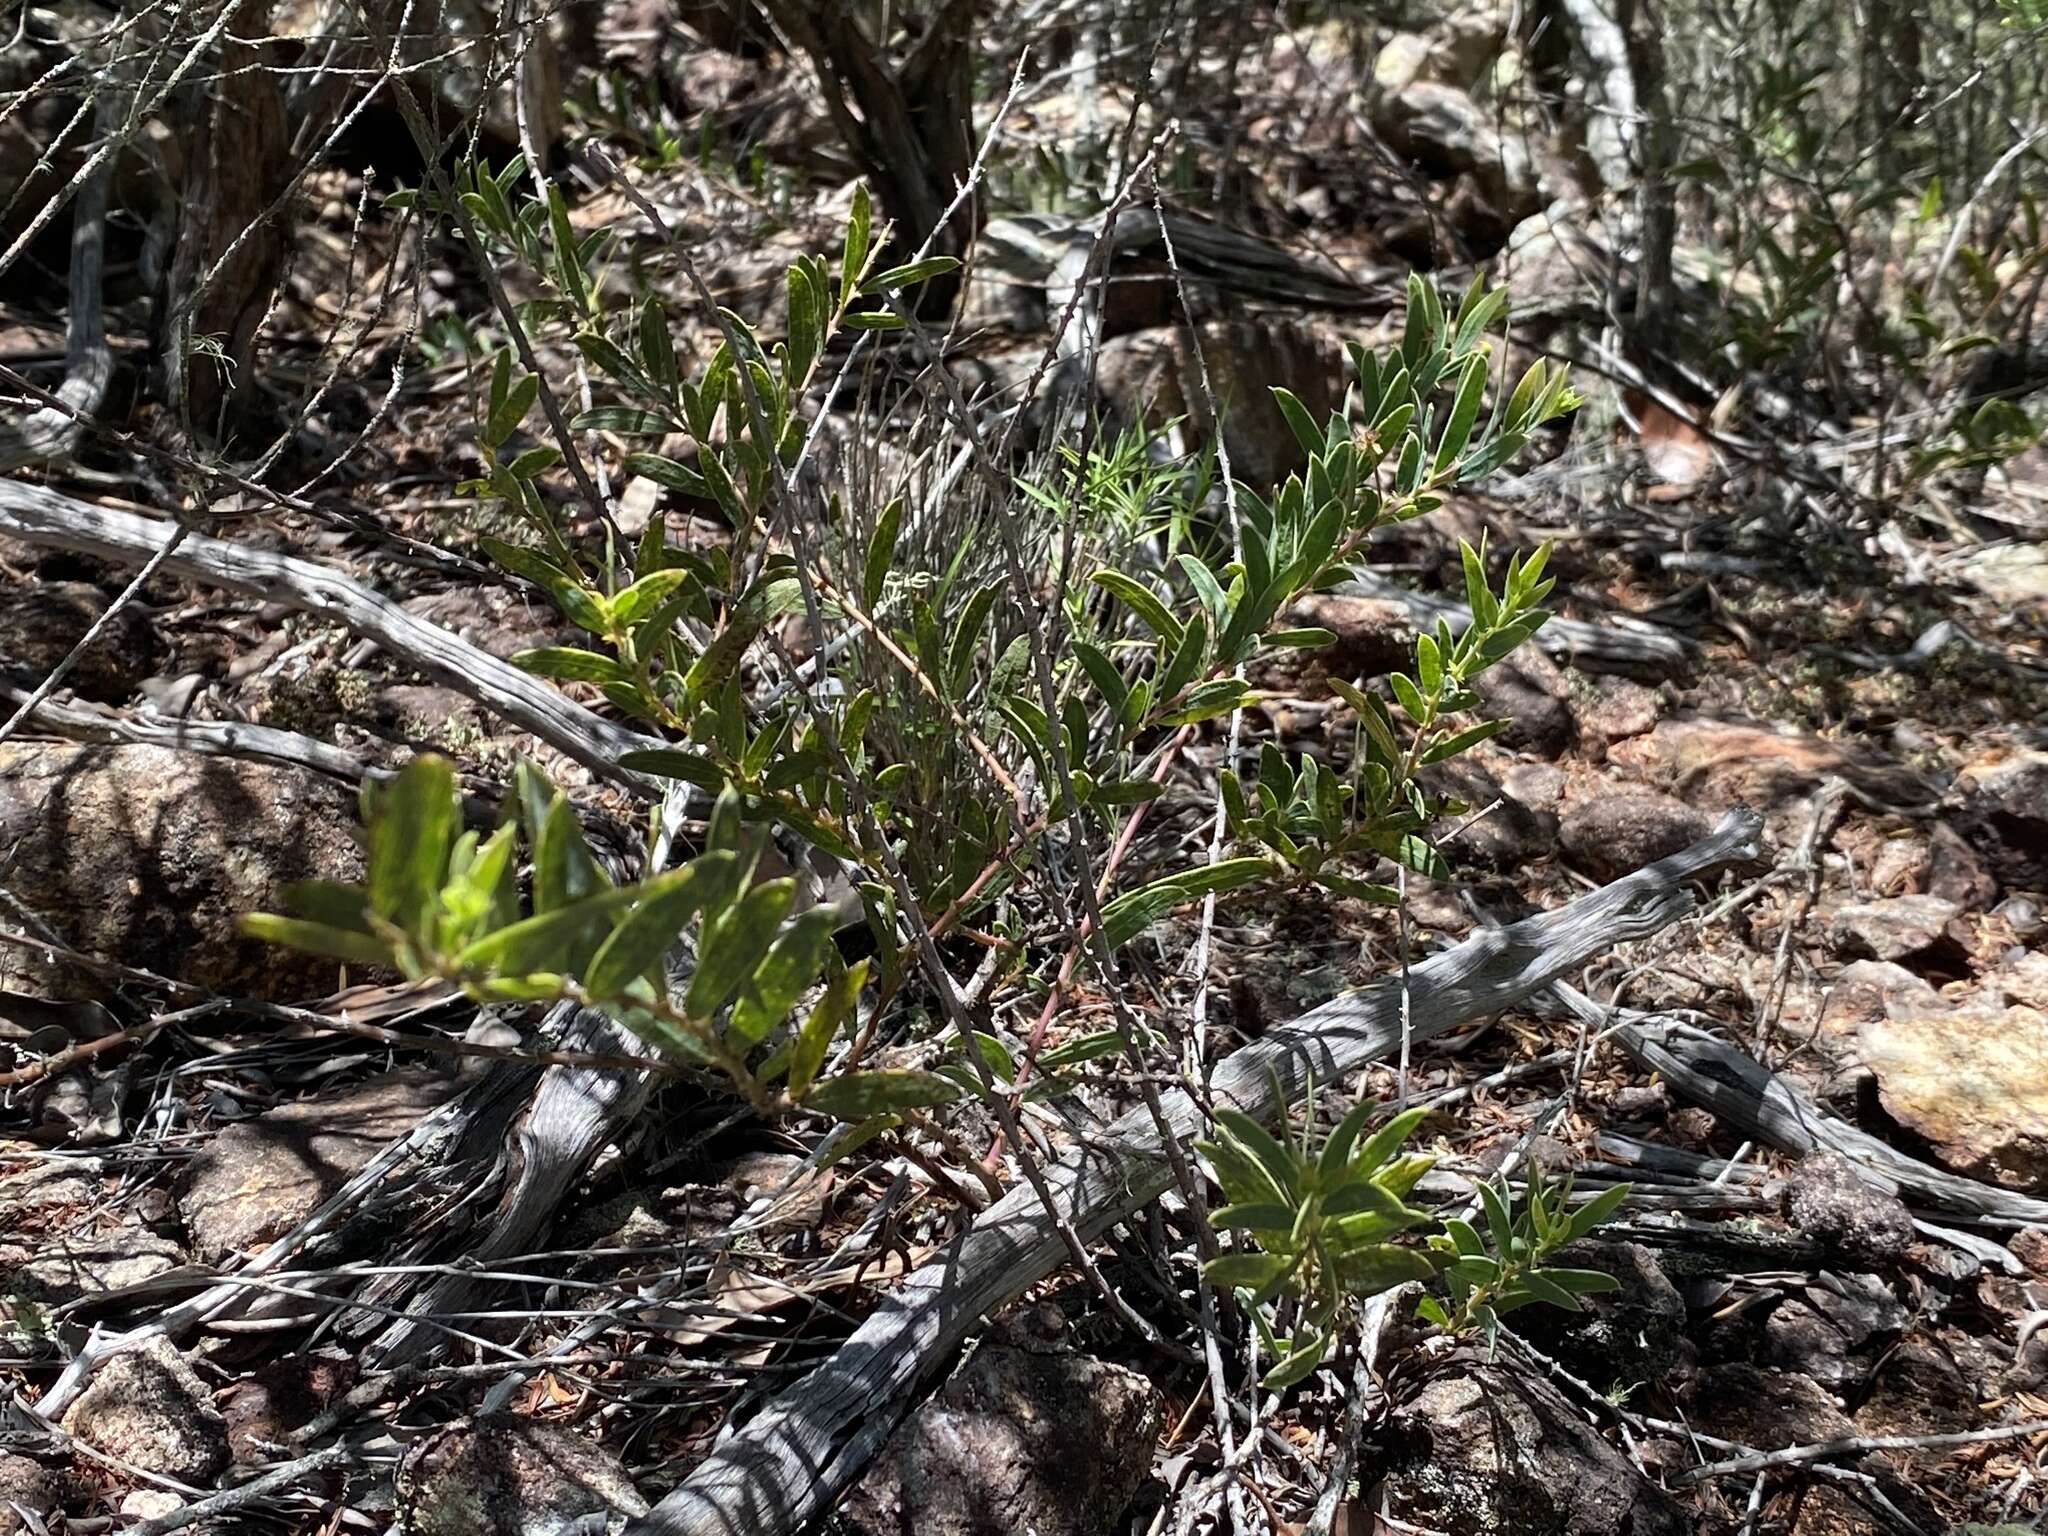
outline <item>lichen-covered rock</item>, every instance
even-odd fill
[[[1706,836],[1712,830],[1712,819],[1695,807],[1670,796],[1644,791],[1597,795],[1570,809],[1561,820],[1557,839],[1563,852],[1574,865],[1600,880],[1613,880],[1677,852]]]
[[[1845,953],[1882,961],[1901,961],[1947,949],[1960,953],[1961,947],[1950,935],[1949,926],[1961,914],[1957,904],[1934,895],[1904,895],[1844,904],[1835,910],[1827,930],[1832,946]]]
[[[353,799],[340,785],[305,771],[198,756],[151,746],[90,747],[16,742],[0,745],[0,847],[8,850],[8,889],[75,948],[222,991],[275,999],[331,990],[337,965],[244,937],[235,926],[240,913],[277,907],[280,886],[298,879],[359,880],[362,870]],[[29,950],[0,946],[0,987],[52,996],[76,996],[94,981]]]
[[[1911,1215],[1896,1195],[1875,1187],[1836,1152],[1816,1151],[1806,1155],[1787,1178],[1780,1194],[1785,1215],[1795,1230],[1818,1241],[1845,1258],[1872,1266],[1884,1265],[1900,1257],[1914,1240]]]
[[[38,1463],[23,1456],[0,1452],[0,1536],[18,1536],[47,1529],[59,1502],[59,1481]]]
[[[401,1462],[396,1481],[400,1526],[411,1536],[604,1536],[647,1512],[648,1505],[619,1466],[599,1448],[564,1426],[500,1413],[458,1421],[414,1443]]]
[[[307,1217],[390,1142],[407,1131],[454,1090],[451,1079],[429,1070],[403,1069],[311,1099],[282,1106],[226,1128],[189,1161],[179,1188],[180,1210],[197,1253],[213,1263],[274,1241]]]
[[[1541,651],[1529,645],[1508,659],[1482,671],[1472,683],[1481,700],[1478,711],[1483,717],[1509,720],[1509,726],[1498,739],[1501,745],[1555,759],[1571,746],[1576,736],[1576,723],[1568,702],[1568,686],[1561,668]]]
[[[54,1305],[119,1290],[157,1278],[182,1265],[185,1257],[176,1243],[137,1224],[126,1224],[101,1233],[42,1235],[28,1241],[0,1237],[0,1267],[5,1291],[45,1305]]]
[[[1462,1357],[1398,1409],[1381,1446],[1387,1471],[1381,1490],[1387,1512],[1407,1524],[1457,1536],[1677,1536],[1693,1527],[1673,1498],[1650,1482],[1547,1383],[1529,1373]]]
[[[140,1469],[200,1485],[211,1483],[229,1464],[229,1450],[225,1419],[214,1407],[205,1384],[169,1341],[159,1336],[107,1359],[63,1417],[63,1427],[88,1445]]]
[[[1941,1161],[1958,1172],[2028,1192],[2048,1189],[2048,1015],[2028,1006],[2001,1009],[1933,1008],[1866,1021],[1856,1031],[1868,1067],[1876,1075],[1882,1107],[1906,1127],[1933,1145]]]
[[[1008,1536],[1027,1531],[1043,1536],[1095,1536],[1111,1530],[1148,1475],[1162,1420],[1161,1399],[1151,1383],[1133,1371],[1067,1350],[1030,1348],[993,1340],[982,1344],[931,1400],[913,1414],[841,1508],[841,1521],[858,1536]]]

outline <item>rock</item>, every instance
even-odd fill
[[[1644,685],[1624,678],[1601,676],[1590,680],[1589,694],[1578,705],[1576,722],[1579,733],[1610,743],[1649,734],[1658,723],[1662,702],[1658,692]]]
[[[1432,796],[1454,798],[1464,809],[1445,811],[1429,832],[1443,856],[1455,866],[1475,866],[1501,873],[1515,873],[1550,851],[1556,841],[1555,819],[1508,796],[1484,766],[1472,759],[1452,759],[1421,770],[1420,781]]]
[[[1637,791],[1604,795],[1585,801],[1568,812],[1560,822],[1558,839],[1561,850],[1574,865],[1603,882],[1615,879],[1684,848],[1707,835],[1713,823],[1705,813],[1674,798],[1652,792]]]
[[[1567,782],[1565,772],[1554,764],[1547,762],[1524,762],[1512,765],[1501,777],[1502,788],[1509,797],[1535,812],[1554,815],[1560,805]]]
[[[265,1444],[274,1445],[324,1411],[357,1378],[354,1359],[336,1359],[318,1355],[291,1354],[265,1363],[230,1387],[220,1401],[232,1454],[237,1460],[262,1461],[269,1457]]]
[[[492,586],[456,588],[409,599],[402,604],[409,612],[442,626],[503,660],[524,649],[556,644],[576,644],[589,638],[569,623],[553,605],[525,591]]]
[[[305,771],[194,755],[151,746],[99,747],[10,743],[0,746],[0,847],[9,850],[9,890],[75,947],[217,990],[276,999],[332,989],[336,964],[243,937],[234,926],[242,912],[277,908],[280,885],[298,879],[359,880],[363,862],[352,832],[358,822],[352,795],[333,782]],[[31,951],[0,947],[0,987],[74,998],[86,982]]]
[[[226,1128],[190,1161],[179,1186],[180,1209],[197,1253],[212,1263],[265,1245],[295,1227],[392,1140],[408,1131],[454,1090],[450,1079],[427,1070],[403,1069],[316,1098],[282,1106]]]
[[[97,1234],[41,1236],[30,1245],[0,1238],[0,1274],[8,1275],[7,1290],[49,1306],[145,1283],[181,1266],[186,1258],[177,1244],[139,1225],[128,1224]]]
[[[1375,125],[1393,147],[1436,176],[1470,174],[1487,209],[1498,240],[1505,240],[1518,223],[1541,205],[1535,166],[1526,144],[1516,137],[1501,135],[1489,114],[1462,88],[1419,78],[1381,96],[1374,114]]]
[[[1611,1275],[1621,1283],[1620,1290],[1584,1298],[1585,1312],[1575,1314],[1551,1307],[1530,1308],[1518,1314],[1516,1326],[1544,1351],[1562,1360],[1574,1373],[1602,1388],[1624,1391],[1664,1380],[1689,1351],[1686,1304],[1649,1250],[1637,1243],[1586,1242],[1575,1245],[1558,1262]]]
[[[1981,911],[1990,906],[1998,895],[1998,884],[1984,856],[1945,822],[1936,822],[1930,837],[1925,890],[1931,895],[1953,902],[1963,912]]]
[[[1223,438],[1235,477],[1254,486],[1269,486],[1305,464],[1303,451],[1271,395],[1270,386],[1282,384],[1296,393],[1314,420],[1321,422],[1341,404],[1349,369],[1338,333],[1326,326],[1277,318],[1207,321],[1199,329],[1199,343],[1208,366],[1210,389],[1205,393],[1185,326],[1161,325],[1108,338],[1099,349],[1096,384],[1108,412],[1116,421],[1158,423],[1186,417],[1189,432],[1205,439],[1215,431],[1208,401],[1226,402]]]
[[[1910,1213],[1896,1195],[1881,1190],[1859,1175],[1843,1156],[1829,1151],[1815,1151],[1804,1157],[1787,1178],[1780,1193],[1782,1207],[1791,1226],[1846,1258],[1869,1267],[1882,1267],[1900,1258],[1915,1239]]]
[[[1386,1511],[1405,1524],[1457,1536],[1676,1536],[1693,1528],[1674,1500],[1647,1479],[1546,1382],[1529,1373],[1461,1359],[1455,1372],[1437,1376],[1396,1412],[1384,1436],[1382,1497]]]
[[[1915,957],[1925,957],[1938,950],[1960,951],[1961,946],[1949,935],[1949,926],[1961,913],[1956,904],[1933,895],[1907,895],[1846,904],[1836,910],[1829,924],[1829,941],[1839,952],[1881,961],[1902,961]]]
[[[200,1485],[211,1483],[230,1463],[226,1423],[197,1374],[169,1341],[158,1335],[107,1360],[63,1417],[63,1427],[90,1446],[143,1470]]]
[[[983,1342],[931,1400],[911,1416],[841,1507],[840,1520],[856,1536],[1083,1536],[1111,1531],[1149,1474],[1164,1414],[1157,1388],[1136,1372],[1078,1353],[992,1338]]]
[[[400,1525],[410,1536],[593,1536],[622,1530],[628,1520],[646,1514],[649,1506],[620,1467],[604,1451],[562,1425],[502,1413],[458,1421],[420,1439],[404,1455],[395,1480]]]
[[[70,1157],[40,1162],[0,1180],[0,1222],[8,1231],[18,1231],[24,1219],[42,1212],[69,1206],[82,1206],[99,1197],[103,1162],[99,1157]]]
[[[37,1533],[49,1528],[60,1501],[59,1481],[36,1462],[20,1455],[0,1451],[0,1536],[19,1536],[23,1533]]]
[[[1684,1386],[1683,1399],[1689,1410],[1688,1421],[1711,1434],[1769,1451],[1851,1435],[1855,1429],[1828,1393],[1805,1376],[1738,1363],[1717,1366],[1701,1371]]]
[[[2000,903],[1993,914],[2004,921],[2015,937],[2023,942],[2036,940],[2047,926],[2044,921],[2040,903],[2029,896],[2013,896]]]
[[[1945,802],[1949,826],[1981,854],[1995,876],[2008,887],[2037,893],[2048,890],[2048,752],[2031,750],[1987,753],[1960,772]]]
[[[2001,1009],[1925,1011],[1867,1021],[1857,1028],[1866,1066],[1875,1074],[1884,1110],[1935,1147],[1941,1161],[1957,1172],[2012,1188],[2038,1192],[2048,1189],[2048,1015],[2028,1006]]]
[[[1549,657],[1532,647],[1525,647],[1510,658],[1484,670],[1472,682],[1481,701],[1477,712],[1489,718],[1510,720],[1509,728],[1495,739],[1508,748],[1532,752],[1544,758],[1556,758],[1569,748],[1576,736],[1576,724],[1567,702],[1567,685],[1561,669]]]
[[[112,605],[110,598],[97,587],[84,582],[56,581],[15,589],[0,598],[0,674],[24,689],[38,687]],[[155,634],[146,615],[133,604],[126,605],[65,676],[59,686],[84,699],[116,704],[128,702],[155,666],[158,650]]]

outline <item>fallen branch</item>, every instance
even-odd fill
[[[24,725],[32,731],[68,740],[103,745],[135,744],[157,746],[200,754],[312,770],[352,784],[388,776],[390,771],[369,765],[343,749],[304,734],[237,721],[205,721],[169,718],[147,713],[127,715],[40,700],[29,709]],[[0,700],[22,706],[31,700],[30,692],[0,683]]]
[[[1610,1037],[1636,1064],[1666,1080],[1675,1092],[1727,1122],[1742,1135],[1800,1155],[1822,1148],[1836,1152],[1881,1189],[1960,1215],[2027,1224],[2048,1224],[2048,1201],[1951,1174],[1908,1155],[1861,1129],[1828,1115],[1790,1083],[1740,1051],[1660,1015],[1624,1010],[1613,1014],[1565,984],[1550,988],[1574,1017],[1597,1029],[1611,1028]]]
[[[989,1314],[1053,1271],[1065,1259],[1061,1222],[1091,1241],[1163,1194],[1172,1180],[1152,1111],[1142,1105],[1044,1170],[1057,1209],[1048,1213],[1032,1190],[1021,1187],[987,1210],[934,1261],[917,1270],[833,1355],[736,1431],[647,1516],[629,1526],[627,1536],[774,1536],[807,1527],[877,1454],[922,1383]],[[1405,991],[1411,1040],[1425,1039],[1518,1004],[1614,944],[1649,937],[1692,910],[1686,884],[1730,862],[1755,857],[1760,820],[1748,812],[1733,812],[1702,842],[1552,912],[1478,934],[1412,968]],[[1399,1047],[1403,1034],[1404,988],[1398,977],[1338,999],[1240,1049],[1218,1066],[1212,1094],[1270,1124],[1306,1095],[1310,1079],[1327,1086]],[[1162,1105],[1168,1129],[1184,1144],[1204,1129],[1203,1112],[1185,1091],[1176,1091]]]
[[[193,532],[162,565],[168,574],[281,603],[337,621],[356,635],[373,640],[392,656],[524,729],[592,771],[651,797],[659,791],[643,778],[618,766],[621,755],[665,743],[608,720],[565,697],[558,689],[410,612],[364,585],[313,561],[253,549]],[[39,486],[0,481],[0,535],[122,563],[149,559],[162,551],[173,524],[83,502]]]

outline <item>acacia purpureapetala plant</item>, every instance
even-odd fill
[[[720,309],[708,358],[687,362],[659,292],[624,299],[605,272],[606,238],[573,231],[559,190],[513,205],[524,167],[461,166],[456,196],[495,254],[541,279],[523,318],[569,343],[603,394],[570,425],[615,444],[622,473],[642,475],[723,519],[723,543],[680,549],[657,514],[631,550],[574,536],[541,487],[562,451],[519,435],[543,388],[506,347],[488,361],[476,435],[484,469],[460,489],[506,510],[529,537],[481,540],[505,571],[541,587],[587,639],[514,657],[535,675],[590,687],[667,743],[626,755],[621,768],[685,785],[710,809],[695,857],[622,885],[593,859],[566,795],[522,765],[495,829],[467,829],[450,766],[426,756],[366,795],[370,871],[363,885],[293,887],[285,914],[248,917],[249,932],[355,963],[451,981],[482,1002],[563,1000],[603,1010],[679,1063],[723,1079],[762,1114],[817,1113],[854,1126],[839,1151],[973,1093],[1045,1097],[1072,1086],[1065,1072],[1131,1044],[1118,1029],[1080,1035],[1019,1057],[991,1032],[951,1025],[935,1067],[871,1067],[862,1058],[883,1012],[907,1001],[919,946],[987,918],[1011,981],[1059,996],[1036,968],[1062,925],[1034,928],[1020,895],[1041,860],[1119,833],[1166,787],[1165,765],[1199,727],[1257,700],[1245,669],[1267,651],[1331,645],[1334,635],[1285,622],[1294,600],[1341,579],[1377,529],[1434,511],[1452,488],[1485,479],[1577,403],[1561,366],[1538,360],[1510,387],[1493,378],[1491,338],[1507,296],[1478,279],[1452,304],[1414,278],[1402,342],[1381,355],[1354,344],[1346,403],[1321,422],[1286,388],[1272,392],[1306,460],[1278,486],[1235,485],[1235,541],[1227,549],[1181,506],[1166,560],[1107,543],[1083,582],[1017,568],[991,576],[959,550],[924,566],[905,497],[853,509],[824,496],[813,524],[787,515],[814,428],[802,409],[846,332],[916,330],[898,298],[954,264],[941,256],[874,271],[878,240],[865,192],[856,195],[836,260],[805,256],[788,269],[786,334],[770,344],[738,314]],[[1549,586],[1541,548],[1490,583],[1482,550],[1462,551],[1470,623],[1425,631],[1386,693],[1339,680],[1358,727],[1347,771],[1265,744],[1250,783],[1226,767],[1215,782],[1234,852],[1103,891],[1097,941],[1120,949],[1171,909],[1212,893],[1307,884],[1368,902],[1394,902],[1395,888],[1368,876],[1380,860],[1441,872],[1424,830],[1440,811],[1417,775],[1504,728],[1477,717],[1472,680],[1540,628]],[[1297,1362],[1351,1298],[1393,1281],[1477,1266],[1386,1241],[1427,1218],[1401,1202],[1427,1160],[1393,1154],[1415,1125],[1410,1110],[1367,1138],[1359,1109],[1312,1159],[1224,1111],[1207,1154],[1232,1203],[1217,1219],[1249,1229],[1264,1251],[1226,1256],[1213,1277],[1262,1302],[1295,1287]],[[1146,454],[1079,449],[1012,487],[1016,506],[1114,501],[1120,527],[1205,475],[1162,488]],[[849,964],[835,940],[837,908],[797,909],[797,880],[759,876],[765,837],[820,851],[857,889],[875,952]],[[823,626],[808,681],[749,686],[794,674],[772,626],[790,614]],[[1504,1310],[1503,1280],[1452,1298],[1463,1327]],[[659,451],[681,435],[694,453]]]

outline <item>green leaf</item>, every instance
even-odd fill
[[[833,1038],[846,1021],[855,1016],[859,995],[867,974],[869,960],[862,959],[829,981],[823,995],[814,1006],[793,1045],[789,1070],[788,1091],[792,1097],[801,1100],[809,1091],[823,1062]]]
[[[1434,696],[1440,692],[1443,679],[1442,656],[1435,637],[1427,633],[1421,633],[1416,638],[1417,670],[1422,690],[1427,695]]]
[[[933,277],[955,270],[961,263],[953,256],[936,255],[888,269],[869,278],[860,285],[859,291],[864,294],[888,293],[926,281]]]
[[[1183,628],[1156,594],[1148,587],[1121,572],[1104,568],[1093,573],[1090,580],[1119,598],[1134,611],[1171,647],[1177,647],[1182,639]]]
[[[599,683],[630,683],[631,676],[617,661],[594,652],[572,647],[548,646],[516,652],[510,659],[515,666],[533,675],[564,681],[581,681]]]
[[[360,886],[325,880],[287,882],[278,892],[280,902],[295,916],[353,932],[368,933],[372,931],[367,920],[367,892]]]
[[[1616,1292],[1622,1288],[1620,1280],[1612,1275],[1601,1271],[1569,1268],[1556,1268],[1547,1266],[1535,1273],[1575,1296]]]
[[[817,1085],[806,1098],[807,1106],[848,1121],[861,1120],[878,1113],[931,1106],[958,1100],[964,1090],[955,1082],[935,1074],[906,1069],[874,1069],[842,1074]]]
[[[1305,1379],[1320,1365],[1327,1352],[1329,1339],[1319,1332],[1312,1332],[1299,1338],[1290,1353],[1261,1377],[1261,1386],[1270,1391],[1280,1391]]]
[[[815,907],[798,916],[779,936],[746,985],[729,1019],[728,1034],[740,1046],[754,1045],[787,1016],[805,990],[818,978],[838,916],[830,907]]]
[[[571,970],[567,959],[587,935],[632,900],[636,888],[629,887],[606,890],[535,915],[478,938],[455,956],[455,964],[460,970],[487,973],[495,971],[513,975]]]
[[[1505,1258],[1513,1254],[1513,1227],[1505,1201],[1500,1190],[1492,1180],[1483,1180],[1476,1186],[1495,1251]]]
[[[891,500],[879,515],[869,540],[865,558],[861,596],[862,606],[872,615],[880,602],[893,561],[904,510],[903,500],[899,497]]]
[[[846,314],[841,321],[844,328],[854,331],[899,331],[905,329],[906,323],[900,316],[884,311],[860,311]]]
[[[392,964],[392,955],[384,941],[370,934],[310,920],[265,913],[242,914],[237,920],[238,930],[249,938],[364,966],[380,967]]]
[[[1259,1291],[1285,1275],[1290,1270],[1293,1261],[1286,1255],[1262,1253],[1232,1253],[1218,1256],[1203,1264],[1203,1277],[1211,1286],[1227,1290],[1242,1288]]]
[[[611,598],[611,615],[615,623],[623,629],[630,629],[657,610],[671,596],[696,580],[694,573],[682,568],[669,568],[641,577]]]
[[[1122,1049],[1122,1037],[1118,1031],[1112,1028],[1087,1033],[1065,1041],[1038,1054],[1037,1063],[1041,1069],[1051,1071],[1080,1064],[1116,1053]]]
[[[869,254],[872,216],[870,198],[865,182],[855,184],[848,226],[844,238],[840,270],[842,295],[850,296],[858,291]]]
[[[369,837],[367,893],[368,911],[410,933],[421,932],[428,914],[436,907],[451,848],[461,825],[460,802],[451,766],[445,758],[430,753],[416,758],[378,792]]]
[[[1269,875],[1274,869],[1273,861],[1262,856],[1217,861],[1168,876],[1114,899],[1103,910],[1105,936],[1113,949],[1129,942],[1166,911],[1207,894],[1241,888]]]
[[[627,474],[642,476],[664,487],[703,501],[715,500],[710,486],[701,473],[670,458],[656,453],[639,452],[626,455],[622,467]]]
[[[1359,1171],[1368,1173],[1378,1170],[1401,1148],[1429,1113],[1427,1106],[1415,1106],[1397,1115],[1378,1130],[1360,1147],[1352,1165]]]
[[[601,998],[616,996],[655,967],[675,944],[686,923],[702,904],[707,873],[695,862],[667,872],[639,886],[640,900],[598,949],[584,982],[589,992]],[[731,854],[704,854],[705,860],[731,859]]]
[[[1511,720],[1502,719],[1481,722],[1435,742],[1421,755],[1420,762],[1425,766],[1457,756],[1471,747],[1504,731],[1512,724]]]
[[[1325,447],[1324,435],[1317,430],[1307,409],[1293,392],[1281,386],[1271,386],[1271,394],[1304,452],[1313,457]]]
[[[1436,474],[1442,474],[1465,449],[1480,408],[1486,377],[1486,361],[1483,354],[1475,354],[1466,362],[1452,409],[1439,442],[1432,470]]]
[[[1296,1200],[1301,1197],[1303,1171],[1292,1152],[1255,1119],[1241,1111],[1219,1107],[1214,1113],[1215,1122],[1239,1149],[1257,1160],[1274,1182],[1285,1199]]]
[[[1310,626],[1272,631],[1265,637],[1268,644],[1280,648],[1309,649],[1321,648],[1333,644],[1337,638],[1334,632],[1322,627]]]
[[[688,990],[687,1011],[694,1018],[708,1019],[730,1000],[761,962],[795,896],[795,879],[787,877],[758,885],[707,926],[700,939],[697,969]]]
[[[1211,1226],[1224,1230],[1236,1229],[1276,1231],[1282,1233],[1290,1233],[1298,1215],[1292,1207],[1270,1202],[1227,1205],[1210,1211]]]
[[[661,412],[636,407],[620,406],[601,406],[580,413],[570,421],[572,429],[579,431],[611,432],[626,435],[661,435],[682,430],[681,424]]]
[[[1402,673],[1395,672],[1389,675],[1389,684],[1404,712],[1419,725],[1428,719],[1428,706],[1415,682]]]
[[[1411,1281],[1429,1279],[1435,1274],[1435,1267],[1418,1250],[1390,1245],[1378,1245],[1337,1257],[1336,1278],[1347,1293],[1360,1298],[1370,1297]]]
[[[1161,717],[1161,723],[1172,725],[1196,723],[1228,714],[1252,694],[1249,685],[1240,678],[1226,678],[1204,683],[1191,690],[1179,707]]]
[[[558,566],[537,552],[487,535],[479,538],[479,545],[493,561],[508,570],[550,590],[561,585],[572,584],[573,579]]]
[[[540,380],[536,375],[522,375],[509,389],[503,401],[494,407],[487,418],[483,431],[482,440],[485,446],[494,450],[501,446],[514,432],[538,398]]]
[[[692,700],[708,699],[736,673],[747,649],[771,620],[804,609],[800,584],[784,566],[764,573],[732,608],[726,626],[691,667],[685,677],[685,687]]]
[[[1572,1211],[1567,1229],[1566,1242],[1581,1240],[1597,1226],[1609,1219],[1631,1193],[1632,1186],[1625,1184],[1615,1184],[1601,1191],[1590,1200]]]
[[[673,748],[635,750],[621,756],[620,765],[630,770],[685,781],[715,794],[724,788],[727,781],[723,770],[707,756]]]
[[[1076,640],[1071,645],[1077,661],[1097,690],[1114,712],[1121,709],[1129,693],[1129,686],[1107,654],[1098,647],[1085,641]]]
[[[550,445],[540,445],[528,449],[517,456],[507,467],[507,472],[517,480],[530,480],[561,462],[562,456],[558,449]]]

